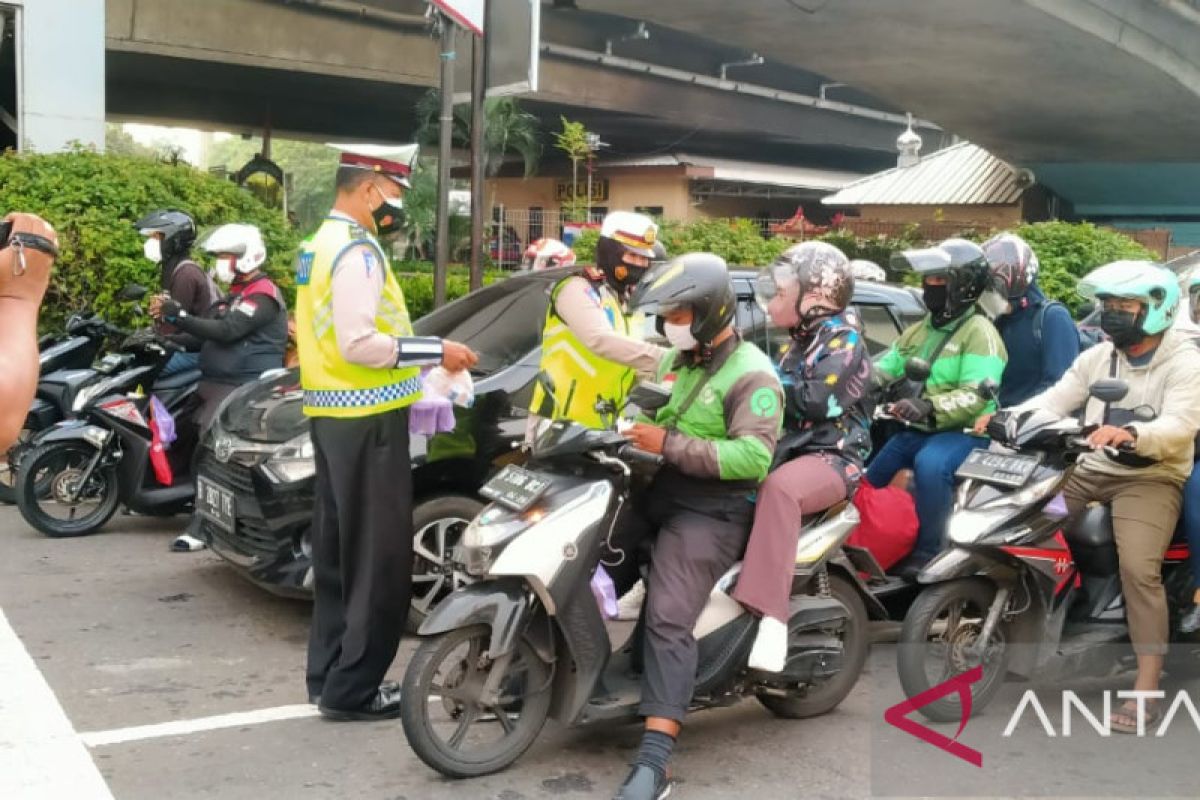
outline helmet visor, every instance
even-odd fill
[[[952,261],[951,254],[941,247],[907,250],[896,253],[891,256],[889,263],[893,270],[914,272],[920,275],[932,275],[949,271]]]

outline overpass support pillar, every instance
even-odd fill
[[[75,141],[103,149],[105,132],[105,0],[0,0],[0,9],[6,30],[0,48],[0,140],[21,150],[58,151]]]

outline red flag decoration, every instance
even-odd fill
[[[150,427],[152,438],[150,453],[150,459],[157,481],[165,486],[173,486],[173,472],[170,465],[163,439],[161,426],[158,413],[156,413],[155,405],[151,404]]]

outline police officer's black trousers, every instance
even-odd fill
[[[633,511],[623,522],[615,543],[625,550],[627,560],[615,570],[614,580],[622,590],[629,584],[627,566],[635,560],[639,541],[652,536],[653,548],[647,584],[642,697],[639,712],[644,717],[660,717],[682,722],[692,698],[697,670],[697,644],[692,631],[717,580],[742,557],[752,524],[753,507],[745,494],[723,493],[703,495],[677,493],[666,480],[659,483],[636,501]]]
[[[308,654],[307,679],[309,695],[320,695],[322,706],[343,710],[354,710],[370,702],[394,659],[408,614],[411,595],[412,543],[412,483],[409,455],[408,412],[403,410],[352,419],[312,418],[311,427],[317,469],[312,538],[314,581],[314,604]]]

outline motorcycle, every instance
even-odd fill
[[[42,533],[54,538],[89,535],[101,529],[121,503],[133,512],[150,515],[170,515],[190,509],[194,495],[192,456],[200,433],[193,419],[201,401],[196,394],[200,373],[196,370],[155,381],[177,346],[147,331],[131,335],[118,353],[110,354],[101,361],[101,377],[76,391],[71,409],[77,417],[60,422],[34,439],[31,451],[22,459],[15,486],[18,509],[27,522]],[[158,482],[150,457],[155,438],[149,420],[150,395],[141,390],[148,385],[175,421],[177,439],[165,454],[174,477],[169,486]]]
[[[39,341],[39,382],[23,427],[14,445],[0,459],[0,503],[15,503],[14,483],[21,459],[29,450],[30,444],[37,434],[70,415],[70,406],[75,391],[98,374],[90,368],[104,343],[110,337],[125,334],[89,311],[69,317],[64,334],[43,336]]]
[[[951,546],[927,565],[917,578],[922,590],[905,617],[899,641],[897,668],[904,691],[910,699],[971,668],[981,667],[982,677],[972,684],[969,705],[950,696],[919,707],[922,714],[936,722],[958,721],[985,708],[1009,673],[1050,679],[1064,675],[1105,677],[1128,667],[1134,656],[1123,644],[1129,642],[1110,509],[1100,504],[1071,519],[1058,494],[1081,456],[1092,451],[1080,421],[1037,410],[1016,417],[1001,412],[990,422],[988,432],[1000,449],[975,449],[955,474],[962,480],[948,527]],[[1187,545],[1173,544],[1167,551],[1161,570],[1174,632],[1193,595]],[[1090,396],[1108,404],[1123,399],[1129,387],[1118,379],[1103,379],[1090,386]],[[1195,659],[1191,648],[1171,647],[1172,658]],[[1134,418],[1146,420],[1148,409],[1134,409]],[[1106,448],[1109,455],[1120,458],[1123,448]]]
[[[596,722],[636,720],[641,681],[635,673],[644,619],[638,623],[626,646],[615,653],[590,583],[634,484],[662,463],[661,457],[634,449],[619,433],[558,421],[544,424],[526,466],[508,465],[481,490],[492,501],[466,528],[454,553],[454,562],[475,581],[455,591],[433,609],[419,631],[423,639],[405,671],[400,715],[406,736],[416,755],[441,774],[458,778],[486,775],[510,767],[533,742],[549,717],[572,727]],[[693,710],[722,707],[752,695],[778,717],[805,718],[829,712],[847,696],[860,674],[868,652],[867,605],[881,613],[842,552],[842,544],[859,520],[853,506],[848,501],[802,522],[791,605],[788,664],[782,673],[760,673],[746,667],[759,622],[728,594],[742,569],[738,563],[717,581],[695,628],[699,655]],[[632,402],[645,410],[655,405],[635,389]]]

